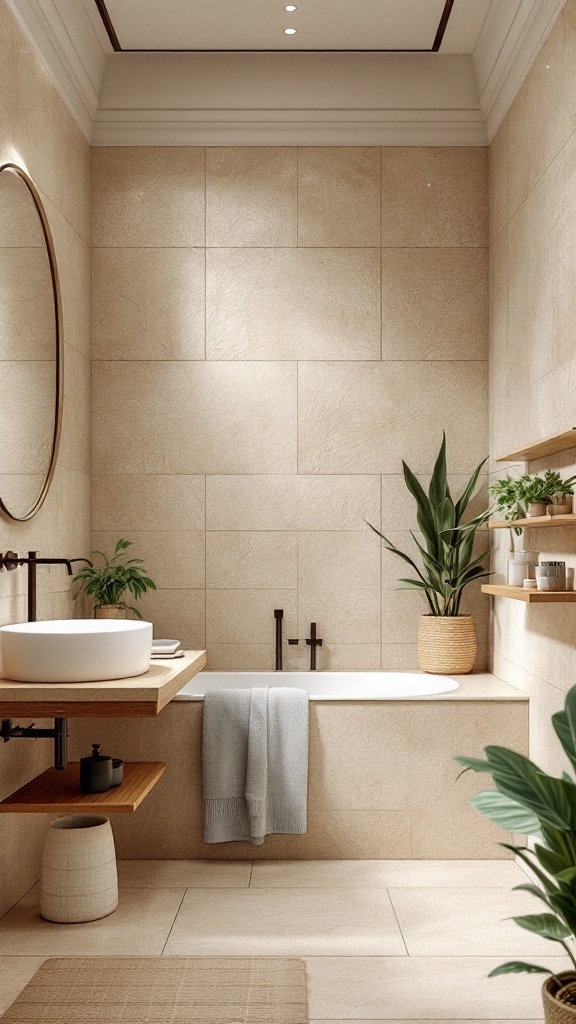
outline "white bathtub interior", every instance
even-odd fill
[[[196,676],[176,695],[175,700],[201,700],[208,690],[244,688],[259,686],[300,688],[308,690],[311,700],[331,700],[344,701],[401,699],[432,696],[457,690],[460,684],[452,677],[411,672],[255,672],[203,671]]]

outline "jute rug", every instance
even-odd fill
[[[303,960],[283,958],[198,958],[172,957],[158,958],[79,957],[50,959],[46,961],[2,1018],[2,1024],[143,1024],[289,1024],[307,1024],[307,1011],[305,964]]]

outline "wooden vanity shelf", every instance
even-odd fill
[[[521,601],[530,604],[557,603],[576,603],[576,591],[547,591],[525,590],[521,587],[516,587],[503,584],[486,584],[481,587],[482,592],[493,596],[497,596]]]
[[[576,514],[573,513],[554,516],[547,516],[517,519],[511,522],[504,520],[492,521],[488,523],[488,528],[492,530],[497,529],[508,529],[517,527],[524,528],[543,528],[576,525]]]
[[[496,462],[530,462],[556,454],[576,447],[576,427],[571,429],[539,440],[522,448],[497,458]]]
[[[79,762],[70,762],[63,771],[50,768],[9,796],[0,803],[0,813],[62,813],[67,814],[82,813],[130,813],[135,811],[164,773],[166,765],[161,762],[125,762],[124,767],[124,780],[122,784],[103,793],[95,794],[81,793],[79,785]]]

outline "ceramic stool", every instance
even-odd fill
[[[96,920],[112,914],[118,905],[117,871],[114,842],[109,819],[101,815],[71,815],[54,820],[49,826],[44,845],[41,870],[41,888],[40,911],[42,917],[50,921],[64,923],[78,923]]]

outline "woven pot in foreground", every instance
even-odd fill
[[[442,616],[420,615],[418,638],[418,659],[420,668],[425,672],[437,674],[466,674],[472,671],[477,653],[477,638],[474,618],[470,615],[454,616]]]
[[[560,992],[560,1000],[556,996],[559,990],[557,978],[551,977],[543,984],[542,993],[545,1020],[546,1024],[576,1024],[576,974],[563,974],[559,976],[563,986]]]

